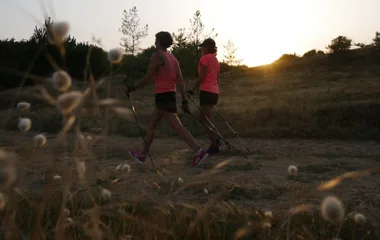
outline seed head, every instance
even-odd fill
[[[70,210],[66,208],[63,210],[63,212],[64,216],[68,217],[70,214]]]
[[[129,173],[131,169],[130,165],[128,164],[123,164],[121,167],[121,171]]]
[[[73,224],[74,222],[72,218],[68,217],[66,220],[66,223],[69,225]]]
[[[129,173],[131,169],[130,165],[128,164],[120,164],[116,167],[116,171],[120,171]]]
[[[264,214],[265,217],[269,218],[273,218],[273,214],[272,211],[265,211]]]
[[[288,174],[291,176],[296,176],[298,172],[298,168],[296,166],[292,165],[291,164],[288,168]]]
[[[73,91],[65,93],[64,93],[59,96],[57,100],[57,106],[59,110],[60,110],[63,115],[68,114],[75,110],[80,104],[83,96],[82,92],[78,91]]]
[[[323,201],[321,205],[321,213],[323,218],[328,221],[335,224],[335,223],[339,223],[343,220],[345,212],[344,207],[344,206],[341,200],[334,196],[327,196]]]
[[[204,193],[206,194],[210,194],[209,193],[207,189],[204,189]]]
[[[53,73],[52,80],[54,86],[57,90],[62,92],[67,90],[71,87],[72,83],[71,77],[70,77],[68,73],[62,70],[60,70]]]
[[[54,175],[53,178],[53,180],[60,180],[61,178],[62,177],[58,175]]]
[[[41,134],[39,134],[35,136],[33,140],[34,140],[34,145],[37,147],[41,147],[45,145],[47,141],[46,137],[44,136],[46,135]]]
[[[25,111],[29,109],[31,105],[30,103],[26,102],[19,102],[17,105],[18,110],[21,111]]]
[[[108,60],[113,64],[117,64],[121,62],[123,57],[123,53],[121,49],[119,48],[114,48],[110,50],[109,49],[108,56]]]
[[[49,37],[48,39],[49,43],[54,44],[61,44],[66,38],[68,34],[70,26],[68,22],[60,21],[62,22],[58,22],[51,24],[49,29],[50,31]]]
[[[18,127],[22,132],[26,132],[30,130],[32,122],[31,121],[29,118],[20,118],[19,121]]]
[[[77,168],[78,178],[83,181],[84,181],[85,176],[86,166],[84,161],[77,161]]]
[[[125,120],[132,121],[133,119],[133,113],[130,109],[125,107],[121,107],[115,106],[116,107],[112,107],[112,110],[122,118],[127,119]]]
[[[366,219],[364,215],[359,213],[357,213],[354,215],[354,219],[357,224],[364,224],[366,223]]]
[[[107,200],[111,198],[112,196],[112,194],[110,190],[104,188],[103,190],[102,188],[101,194],[102,198]]]
[[[116,171],[120,171],[122,164],[120,164],[116,167]]]
[[[180,177],[178,177],[178,183],[181,184],[184,182],[182,178]]]

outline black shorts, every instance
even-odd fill
[[[219,94],[214,93],[210,92],[204,91],[201,90],[199,93],[199,98],[200,106],[205,105],[215,105],[219,102],[218,101]]]
[[[166,92],[164,93],[159,93],[155,94],[155,106],[160,109],[172,113],[177,113],[176,96],[176,92]]]

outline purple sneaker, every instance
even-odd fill
[[[194,159],[191,165],[193,166],[191,167],[196,167],[200,165],[208,156],[208,153],[206,151],[202,150],[200,151],[194,155]]]
[[[145,155],[140,152],[142,151],[138,150],[130,150],[129,153],[138,163],[144,163],[145,161]]]
[[[217,139],[216,144],[215,146],[211,145],[210,146],[207,151],[207,152],[209,155],[213,155],[219,153],[220,151],[220,147],[222,144],[220,140],[221,139]]]
[[[213,155],[219,153],[220,151],[220,149],[218,145],[216,146],[210,146],[207,151],[207,152],[209,155]]]

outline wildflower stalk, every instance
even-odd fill
[[[106,105],[105,109],[106,123],[105,121],[104,136],[105,143],[104,156],[104,160],[106,159],[107,155],[107,150],[108,146],[107,142],[109,127],[109,105]],[[106,92],[106,97],[108,100],[111,96],[111,83],[112,77],[113,65],[111,62],[109,78],[107,79]]]

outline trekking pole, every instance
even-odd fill
[[[217,107],[213,106],[214,109],[219,116],[225,123],[228,126],[235,136],[236,137],[240,140],[241,144],[249,151],[247,152],[251,152],[251,151],[247,146],[242,140],[239,136],[229,124],[222,116],[216,108]]]
[[[207,121],[208,121],[210,125],[215,131],[216,132],[221,136],[222,136],[222,135],[218,129],[216,127],[207,116],[205,117]],[[189,95],[186,96],[195,104],[193,105],[196,105],[200,111],[200,108],[201,110],[200,106],[198,106],[194,99]],[[229,151],[231,148],[230,146],[226,144],[228,148]]]
[[[225,139],[218,133],[216,132],[210,127],[206,124],[201,121],[189,111],[185,111],[185,113],[187,113],[191,116],[202,125],[207,128],[217,136],[218,136],[220,140],[224,141],[224,143],[232,148],[237,152],[243,156],[248,159],[248,157],[243,153],[236,148]]]
[[[145,147],[147,147],[147,145],[140,125],[139,122],[134,105],[133,105],[130,95],[130,93],[126,93],[127,96],[131,106],[133,114],[134,114],[134,117],[136,121],[137,126],[138,124],[139,131],[144,143]],[[156,169],[154,164],[149,150],[148,151],[148,155],[150,159],[153,169]]]

